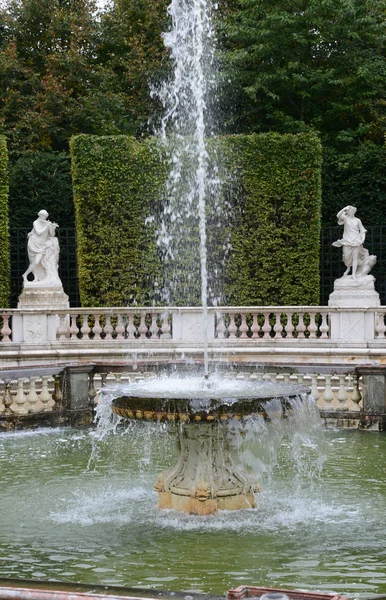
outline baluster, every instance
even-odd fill
[[[332,401],[334,396],[332,391],[331,380],[332,376],[330,375],[325,375],[325,388],[323,396],[323,400],[327,403],[333,402]]]
[[[4,397],[4,391],[6,390],[3,390],[3,392],[1,396],[0,397],[0,414],[4,412],[5,412]]]
[[[5,407],[5,411],[6,413],[10,413],[12,412],[11,407],[13,403],[13,400],[11,392],[11,380],[7,379],[6,378],[5,383],[4,399],[3,402]]]
[[[111,315],[106,315],[106,322],[103,329],[105,334],[105,340],[112,340],[113,327],[111,323]]]
[[[345,403],[347,399],[347,393],[345,384],[345,380],[346,376],[344,374],[340,374],[339,377],[339,388],[337,398],[340,403]]]
[[[276,313],[274,314],[275,320],[275,324],[273,330],[274,328],[275,335],[274,337],[275,339],[280,338],[282,337],[282,333],[283,327],[281,321],[281,313]]]
[[[355,373],[353,376],[353,389],[351,397],[351,399],[354,403],[359,404],[362,398],[359,388],[359,383],[357,374]]]
[[[259,338],[259,334],[260,328],[258,321],[258,313],[250,315],[252,316],[252,322],[251,326],[252,338],[253,339]]]
[[[317,337],[317,327],[315,319],[316,316],[315,313],[309,313],[310,319],[310,323],[308,327],[309,335],[309,339],[313,338],[313,339]]]
[[[71,317],[71,324],[69,330],[70,335],[70,339],[77,339],[78,331],[79,331],[77,323],[77,315],[72,314]]]
[[[290,373],[286,372],[283,375],[283,380],[285,383],[289,383],[290,379]]]
[[[58,374],[54,375],[54,390],[52,398],[53,398],[55,405],[59,408],[61,408],[63,400],[62,383],[62,376],[61,374]]]
[[[101,388],[105,387],[107,379],[108,373],[106,372],[102,372],[100,373],[101,381]]]
[[[271,326],[270,323],[270,314],[269,312],[265,312],[264,315],[264,323],[262,329],[262,330],[264,333],[264,339],[270,339]]]
[[[88,393],[89,403],[92,408],[96,402],[96,398],[97,394],[94,383],[95,372],[91,371],[89,374],[88,391]]]
[[[241,335],[240,336],[241,339],[248,339],[248,335],[247,334],[249,330],[246,320],[247,318],[247,314],[245,313],[241,313],[241,323],[240,328],[239,330]]]
[[[124,339],[125,325],[124,327],[123,319],[121,314],[120,313],[117,317],[117,324],[115,328],[116,334],[116,338],[117,340],[121,340]]]
[[[135,335],[137,330],[134,324],[134,319],[135,317],[133,313],[131,313],[127,327],[127,331],[128,339],[132,340],[135,339]]]
[[[52,396],[49,391],[48,386],[48,384],[49,376],[42,376],[41,381],[42,379],[42,386],[41,391],[39,397],[39,399],[42,405],[42,410],[46,412],[47,411],[49,411],[52,407],[51,405],[53,401],[52,400]]]
[[[100,340],[101,338],[102,328],[100,324],[100,321],[101,315],[94,315],[95,322],[93,328],[92,326],[92,331],[94,335],[94,339],[96,340]]]
[[[298,318],[299,320],[296,329],[298,335],[298,339],[302,339],[306,337],[305,336],[306,327],[304,323],[304,313],[298,313]]]
[[[146,313],[140,313],[140,322],[138,330],[139,334],[141,339],[145,339],[147,338],[148,328],[146,324]]]
[[[9,324],[10,315],[6,314],[2,314],[3,321],[3,325],[1,329],[0,333],[2,337],[1,341],[4,342],[11,342],[11,340],[10,336],[12,332],[10,327]]]
[[[161,338],[164,339],[171,339],[172,336],[169,321],[169,314],[168,312],[164,312],[161,316],[162,321],[161,332]]]
[[[40,411],[42,407],[40,401],[39,402],[39,397],[36,391],[36,382],[37,378],[35,377],[31,377],[29,381],[29,385],[28,402],[30,408],[30,412],[34,413]]]
[[[311,388],[311,394],[315,400],[316,401],[319,399],[320,395],[317,384],[318,376],[317,374],[311,374],[311,383],[312,381]]]
[[[83,314],[85,315],[82,315],[82,325],[80,330],[82,334],[82,339],[89,339],[90,337],[91,329],[89,325],[89,317],[87,314]]]
[[[69,336],[68,319],[66,314],[60,314],[60,323],[58,329],[57,334],[59,337],[59,341],[63,341],[67,339]]]
[[[321,314],[322,318],[322,322],[320,328],[321,335],[321,339],[325,339],[329,337],[329,327],[327,313],[323,313]]]
[[[301,385],[304,383],[304,375],[299,373],[297,375],[296,373],[297,378],[297,382],[300,386]]]
[[[295,328],[292,320],[293,314],[292,310],[290,313],[289,311],[286,313],[287,317],[287,322],[285,326],[286,338],[291,340],[294,336],[293,335]]]
[[[216,320],[217,324],[216,329],[217,339],[224,339],[225,326],[223,313],[217,311],[216,316]]]
[[[28,409],[26,403],[27,399],[24,390],[24,378],[19,378],[17,381],[17,389],[14,402],[16,404],[16,408],[15,413],[22,415],[28,413]]]
[[[375,326],[376,333],[376,337],[379,338],[379,337],[384,338],[386,329],[386,326],[384,320],[384,313],[376,313],[376,328]]]
[[[230,318],[230,322],[228,327],[229,339],[238,337],[236,336],[237,330],[237,326],[235,321],[236,315],[236,313],[230,313],[229,316]]]
[[[153,340],[157,339],[159,337],[158,334],[158,330],[159,330],[157,322],[157,317],[158,317],[157,313],[152,313],[152,320],[150,328],[151,338]]]

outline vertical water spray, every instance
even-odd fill
[[[209,112],[209,95],[214,85],[214,53],[213,44],[214,34],[211,21],[209,0],[173,0],[167,9],[172,21],[170,32],[164,34],[165,45],[169,49],[173,67],[172,77],[155,92],[163,102],[164,110],[160,133],[169,157],[170,171],[166,186],[166,198],[158,230],[158,244],[166,271],[162,293],[164,301],[179,303],[190,301],[199,276],[201,284],[200,298],[203,314],[204,352],[204,375],[208,375],[207,310],[208,298],[207,239],[206,204],[208,198],[218,184],[217,178],[210,175],[207,144],[208,128],[213,125]],[[197,245],[194,239],[196,232],[199,238],[199,265],[197,259]]]

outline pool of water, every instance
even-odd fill
[[[173,463],[175,440],[166,430],[138,427],[116,435],[108,435],[90,461],[94,437],[90,430],[62,429],[0,434],[0,576],[37,580],[132,586],[222,594],[228,589],[241,584],[340,592],[359,597],[386,593],[386,435],[367,432],[326,431],[326,458],[322,472],[308,468],[295,468],[284,456],[274,470],[263,477],[258,510],[246,510],[235,513],[222,512],[205,518],[157,510],[157,497],[152,488],[157,473]]]

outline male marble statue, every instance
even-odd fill
[[[343,237],[339,240],[335,241],[332,245],[336,247],[342,247],[343,257],[343,261],[346,267],[343,277],[348,277],[351,269],[351,276],[353,280],[367,276],[374,265],[376,261],[376,256],[369,254],[368,250],[363,247],[365,239],[366,231],[360,219],[355,216],[357,208],[349,205],[338,212],[337,216],[339,225],[344,225]]]
[[[47,220],[49,214],[45,209],[38,212],[38,218],[34,221],[32,230],[28,235],[28,255],[30,263],[29,266],[23,275],[24,286],[28,282],[27,278],[28,274],[32,273],[34,277],[34,284],[61,286],[61,281],[58,274],[59,248],[59,244],[56,233],[57,224]]]

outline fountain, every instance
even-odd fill
[[[199,233],[199,246],[203,340],[203,377],[146,383],[129,386],[123,393],[120,389],[112,404],[112,412],[125,419],[152,421],[167,421],[179,424],[179,457],[176,465],[168,471],[160,474],[155,487],[158,492],[158,507],[164,509],[173,509],[201,515],[211,514],[220,509],[232,510],[255,507],[254,493],[258,484],[241,470],[229,423],[256,418],[270,419],[270,410],[284,418],[294,405],[293,400],[307,393],[308,389],[300,386],[231,382],[209,380],[207,329],[208,276],[207,267],[206,199],[218,191],[218,177],[210,176],[207,130],[210,91],[215,86],[213,41],[214,33],[211,21],[211,6],[209,0],[172,0],[168,10],[172,20],[171,31],[164,35],[165,44],[169,48],[174,66],[174,76],[153,94],[158,95],[164,105],[165,115],[161,123],[160,137],[169,153],[171,168],[166,187],[166,200],[158,231],[158,245],[168,272],[163,287],[164,300],[170,301],[178,297],[181,270],[175,267],[176,261],[183,262],[182,270],[190,272],[190,282],[196,278],[198,249],[186,244],[188,228],[196,227]],[[213,119],[209,119],[211,127],[213,132]]]
[[[296,402],[308,393],[307,388],[296,385],[264,383],[218,379],[208,381],[200,378],[163,378],[156,380],[144,381],[118,389],[118,397],[113,392],[112,409],[115,414],[125,419],[174,423],[177,427],[179,456],[176,465],[159,475],[155,488],[158,493],[158,506],[162,509],[174,509],[193,514],[204,515],[212,514],[218,510],[233,510],[255,507],[255,492],[259,489],[254,474],[250,475],[244,472],[238,456],[237,439],[235,435],[235,424],[241,424],[241,428],[247,423],[252,424],[254,420],[265,420],[287,418],[296,408]]]

